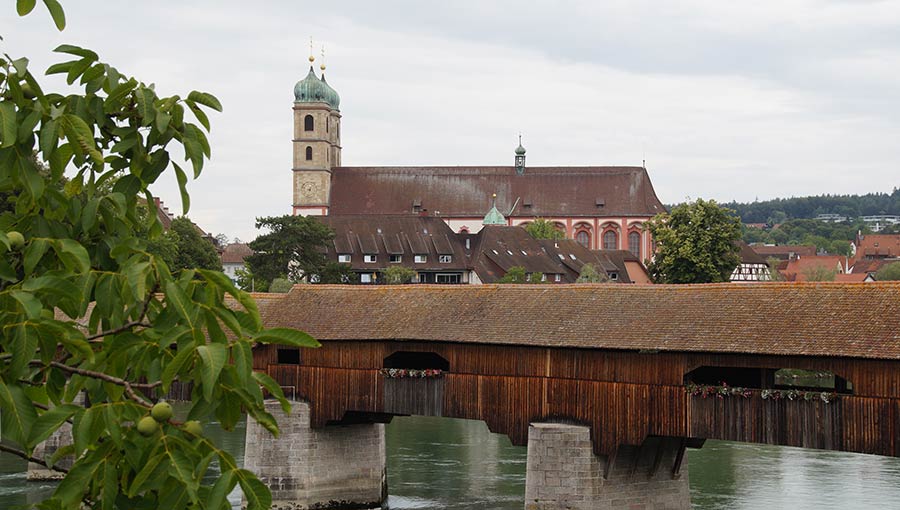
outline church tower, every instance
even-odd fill
[[[310,68],[306,77],[295,85],[293,110],[294,116],[293,145],[293,211],[295,215],[327,215],[330,204],[331,170],[341,164],[339,94],[326,83],[324,72],[325,68],[324,61],[320,66],[322,74],[320,79],[316,74],[313,67],[314,57],[310,56]]]

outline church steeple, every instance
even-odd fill
[[[492,196],[492,206],[488,213],[485,216],[483,220],[483,225],[507,225],[507,221],[503,215],[496,207],[496,192]]]
[[[515,166],[517,175],[524,175],[525,169],[525,157],[526,149],[522,145],[522,137],[519,133],[519,144],[515,151]]]
[[[313,65],[316,60],[310,43],[309,68],[306,77],[295,84],[293,110],[294,114],[293,159],[293,208],[295,214],[310,215],[327,215],[330,203],[330,185],[332,168],[341,166],[340,123],[340,96],[325,80],[324,75],[325,65],[323,48],[320,66],[322,77],[317,76]]]

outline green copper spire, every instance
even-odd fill
[[[338,111],[340,103],[340,99],[336,91],[327,84],[324,80],[324,74],[322,80],[317,76],[312,66],[310,66],[310,70],[306,77],[295,85],[294,90],[295,102],[320,102],[328,104],[332,108]]]
[[[483,223],[485,225],[507,225],[507,222],[505,218],[496,207],[496,194],[493,194],[492,206],[488,213],[484,216]]]

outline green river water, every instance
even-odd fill
[[[689,450],[690,482],[694,508],[700,510],[762,509],[766,510],[881,509],[900,509],[900,459],[856,454],[712,441],[708,441],[701,450]],[[526,452],[524,447],[513,447],[505,436],[489,433],[484,423],[442,418],[410,417],[396,419],[386,428],[388,457],[389,505],[391,509],[478,509],[519,510],[523,509]],[[0,454],[0,510],[10,509],[38,501],[54,490],[52,483],[25,482],[25,462],[5,454]],[[228,433],[217,429],[208,431],[217,442],[242,459],[244,426]],[[239,505],[240,493],[231,495],[235,506]]]

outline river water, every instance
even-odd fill
[[[847,453],[713,441],[708,441],[701,450],[689,450],[690,482],[694,510],[763,510],[886,509],[900,509],[900,459]],[[438,418],[410,417],[395,419],[386,429],[388,461],[389,505],[391,509],[414,509],[519,510],[523,509],[526,456],[525,447],[513,447],[505,436],[490,434],[483,422]],[[36,502],[53,491],[53,483],[25,482],[25,462],[0,452],[0,510]],[[242,459],[244,427],[240,426],[231,432],[208,430],[217,443]],[[236,491],[230,499],[239,506],[240,496]]]

